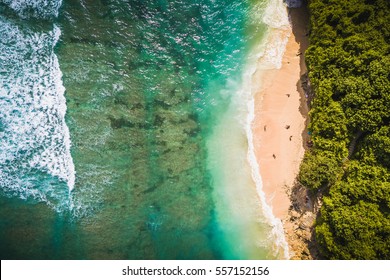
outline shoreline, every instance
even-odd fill
[[[279,69],[261,69],[261,58],[258,62],[258,67],[252,78],[252,87],[254,91],[254,118],[252,124],[254,151],[259,166],[266,202],[271,207],[273,215],[282,222],[290,253],[290,258],[308,258],[307,240],[296,235],[296,230],[301,222],[292,211],[293,200],[292,195],[300,165],[305,152],[306,124],[308,117],[308,110],[305,96],[301,82],[302,78],[307,71],[303,54],[308,46],[307,28],[309,17],[307,7],[303,5],[299,8],[288,8],[290,23],[289,28],[271,30],[270,38],[271,44],[273,40],[288,39]],[[315,221],[312,214],[311,222]]]

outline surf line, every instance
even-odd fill
[[[244,85],[249,88],[244,91],[248,94],[247,109],[247,116],[245,128],[248,144],[248,152],[247,156],[251,171],[252,178],[255,184],[257,193],[260,200],[262,211],[265,218],[272,228],[270,237],[274,242],[274,253],[276,257],[281,257],[285,259],[289,259],[290,255],[288,243],[285,236],[283,225],[281,220],[274,216],[271,206],[267,203],[265,194],[263,188],[263,184],[260,172],[259,162],[256,156],[254,142],[253,130],[252,129],[255,116],[255,98],[254,94],[262,86],[258,84],[261,79],[254,81],[252,79],[258,70],[260,75],[270,69],[280,69],[282,61],[290,33],[290,24],[286,6],[282,0],[272,0],[268,2],[263,18],[263,22],[268,26],[268,31],[257,51],[253,54],[251,61],[255,61],[244,77]]]

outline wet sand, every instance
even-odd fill
[[[288,38],[280,69],[258,70],[253,77],[253,83],[262,85],[255,92],[255,116],[252,126],[256,157],[258,161],[267,203],[271,206],[274,216],[282,221],[289,246],[291,251],[295,247],[289,237],[292,233],[293,227],[289,222],[290,195],[304,154],[304,142],[307,114],[306,99],[301,84],[301,76],[307,72],[303,54],[308,45],[307,29],[308,15],[306,8],[294,8],[288,10],[292,25],[290,29],[274,31],[279,34],[274,38],[279,41],[281,37]],[[289,253],[294,256],[294,251]]]

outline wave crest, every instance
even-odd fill
[[[58,16],[59,9],[62,3],[62,0],[2,0],[2,2],[9,6],[13,10],[18,13],[21,18],[32,18],[30,17],[38,18],[42,18],[46,19]]]
[[[17,25],[0,18],[0,32],[2,38],[0,45],[0,106],[0,190],[7,195],[16,196],[26,199],[33,198],[39,201],[46,201],[55,207],[60,204],[67,203],[70,190],[74,188],[75,174],[73,162],[70,152],[70,139],[68,127],[65,122],[66,102],[64,95],[65,89],[62,84],[62,75],[54,49],[61,33],[59,28],[54,26],[52,30],[44,32],[34,32],[26,28],[22,29]]]

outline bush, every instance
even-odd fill
[[[310,46],[305,54],[310,77],[315,96],[310,113],[311,121],[309,128],[312,133],[313,147],[304,157],[298,177],[299,181],[313,191],[324,190],[323,206],[316,227],[316,235],[320,251],[325,258],[334,259],[390,259],[390,84],[390,2],[386,0],[345,1],[331,0],[309,0],[311,19]],[[351,160],[346,160],[349,155]]]

